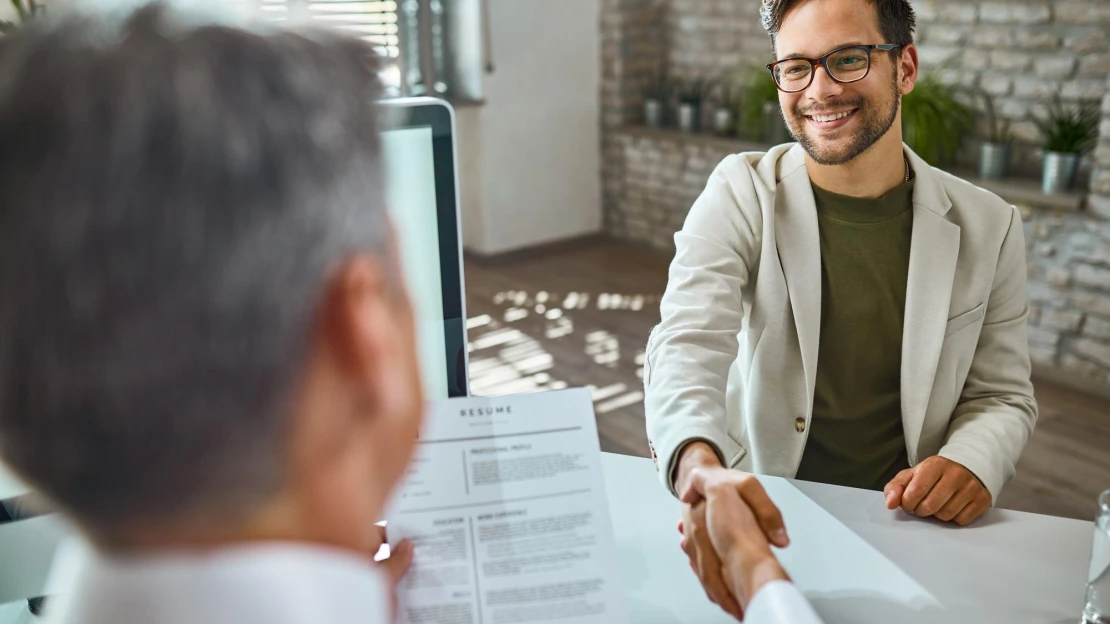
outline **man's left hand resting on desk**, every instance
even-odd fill
[[[902,471],[883,488],[889,510],[900,508],[907,513],[922,517],[933,517],[946,522],[952,521],[961,526],[969,524],[988,511],[992,503],[991,495],[978,478],[967,468],[956,462],[940,456],[933,456],[910,468]]]

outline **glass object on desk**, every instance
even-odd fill
[[[1100,495],[1098,502],[1098,512],[1096,520],[1090,567],[1086,592],[1086,604],[1083,615],[1083,624],[1110,624],[1110,489]]]

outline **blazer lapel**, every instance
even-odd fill
[[[913,222],[904,319],[901,371],[901,400],[903,424],[911,461],[917,463],[916,452],[940,356],[947,320],[960,243],[960,227],[944,218],[952,204],[933,169],[905,146],[906,153],[917,177],[913,197]]]
[[[775,209],[775,235],[779,258],[784,274],[798,336],[806,382],[808,410],[812,410],[817,365],[821,317],[821,265],[818,222],[812,188],[804,166],[804,150],[796,145],[785,154],[780,162],[780,178]]]

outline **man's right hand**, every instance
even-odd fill
[[[742,617],[743,610],[734,593],[738,590],[744,594],[744,588],[736,588],[728,570],[736,562],[722,561],[724,550],[714,546],[713,532],[716,531],[721,547],[727,545],[731,553],[733,538],[725,534],[726,524],[718,524],[716,529],[711,528],[715,520],[730,519],[735,520],[738,512],[732,509],[733,502],[718,494],[725,489],[730,489],[748,512],[757,518],[757,525],[764,534],[758,541],[784,547],[789,543],[780,514],[755,478],[744,473],[723,468],[712,448],[702,442],[693,442],[682,451],[675,480],[676,490],[683,498],[684,504],[678,531],[683,535],[681,545],[710,600],[738,619]],[[702,491],[712,483],[715,504]],[[752,566],[751,556],[746,556],[744,565]]]
[[[693,512],[684,516],[683,525],[695,524],[694,540],[687,538],[686,543],[696,542],[692,549],[703,555],[704,546],[699,543],[699,533],[708,535],[709,547],[719,560],[724,582],[733,605],[738,605],[739,613],[729,608],[729,602],[714,601],[739,620],[757,593],[767,582],[790,579],[771,551],[771,543],[784,548],[789,542],[780,513],[757,480],[749,474],[719,468],[697,468],[691,471],[682,499]],[[707,594],[711,588],[706,584]]]

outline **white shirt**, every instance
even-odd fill
[[[773,581],[763,586],[756,594],[745,611],[744,624],[821,624],[821,620],[808,602],[794,584],[784,581]]]
[[[390,622],[390,590],[381,572],[367,560],[339,551],[305,545],[270,543],[232,547],[200,555],[173,554],[120,558],[87,555],[83,549],[76,555],[60,553],[55,575],[64,567],[70,579],[58,582],[68,589],[48,601],[47,622],[51,624],[251,624],[335,623],[386,624]],[[744,620],[745,624],[820,624],[820,619],[794,584],[777,580],[762,587],[748,607]]]
[[[390,595],[386,579],[369,557],[364,559],[338,550],[295,544],[270,543],[232,547],[200,555],[174,554],[119,558],[96,556],[77,565],[70,590],[47,601],[47,623],[52,624],[247,624],[251,623],[282,624],[332,623],[385,624],[390,623]]]

